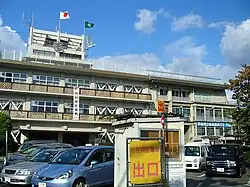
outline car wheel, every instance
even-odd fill
[[[83,179],[78,179],[74,182],[73,187],[85,187],[86,185],[86,181]]]

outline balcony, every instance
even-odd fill
[[[61,113],[57,113],[39,112],[26,111],[8,110],[2,110],[2,112],[8,115],[12,118],[16,118],[15,119],[19,118],[24,120],[28,118],[31,119],[44,120],[42,119],[53,120],[69,120],[76,121],[74,120],[73,119],[73,114]],[[113,116],[105,116],[93,114],[80,114],[79,119],[79,121],[89,121],[108,122],[112,122],[113,118],[114,120]]]
[[[22,83],[4,82],[0,82],[0,89],[17,90],[21,91],[34,92],[54,93],[55,94],[68,94],[73,95],[73,88],[71,87],[64,87],[48,85],[42,85],[32,84]],[[130,93],[118,91],[109,91],[92,89],[84,88],[80,88],[80,95],[91,96],[102,97],[122,99],[122,98],[126,99],[139,100],[146,100],[151,101],[153,97],[149,94],[139,93]]]
[[[184,97],[172,96],[172,100],[175,101],[182,101],[189,102],[190,100],[190,98],[188,97]]]

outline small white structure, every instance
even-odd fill
[[[162,129],[162,125],[160,123],[160,116],[152,116],[148,117],[142,117],[126,118],[112,123],[115,130],[115,163],[114,182],[114,186],[119,187],[126,187],[131,186],[127,184],[128,180],[127,156],[126,142],[127,144],[127,138],[152,137],[151,138],[159,137]],[[166,161],[166,177],[169,183],[169,187],[186,187],[186,172],[185,163],[184,146],[185,142],[184,137],[184,119],[177,117],[167,117],[166,134],[165,132],[167,150],[166,154],[170,156]]]

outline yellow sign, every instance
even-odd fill
[[[130,169],[129,167],[130,175],[130,183],[133,185],[143,184],[147,184],[160,183],[162,178],[161,173],[161,153],[160,149],[161,145],[159,140],[141,140],[139,141],[131,141],[130,144]]]
[[[166,112],[165,111],[165,104],[163,100],[157,100],[157,112],[162,113]]]

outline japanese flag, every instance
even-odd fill
[[[60,12],[60,19],[70,19],[70,17],[68,11],[64,11],[66,12]]]

